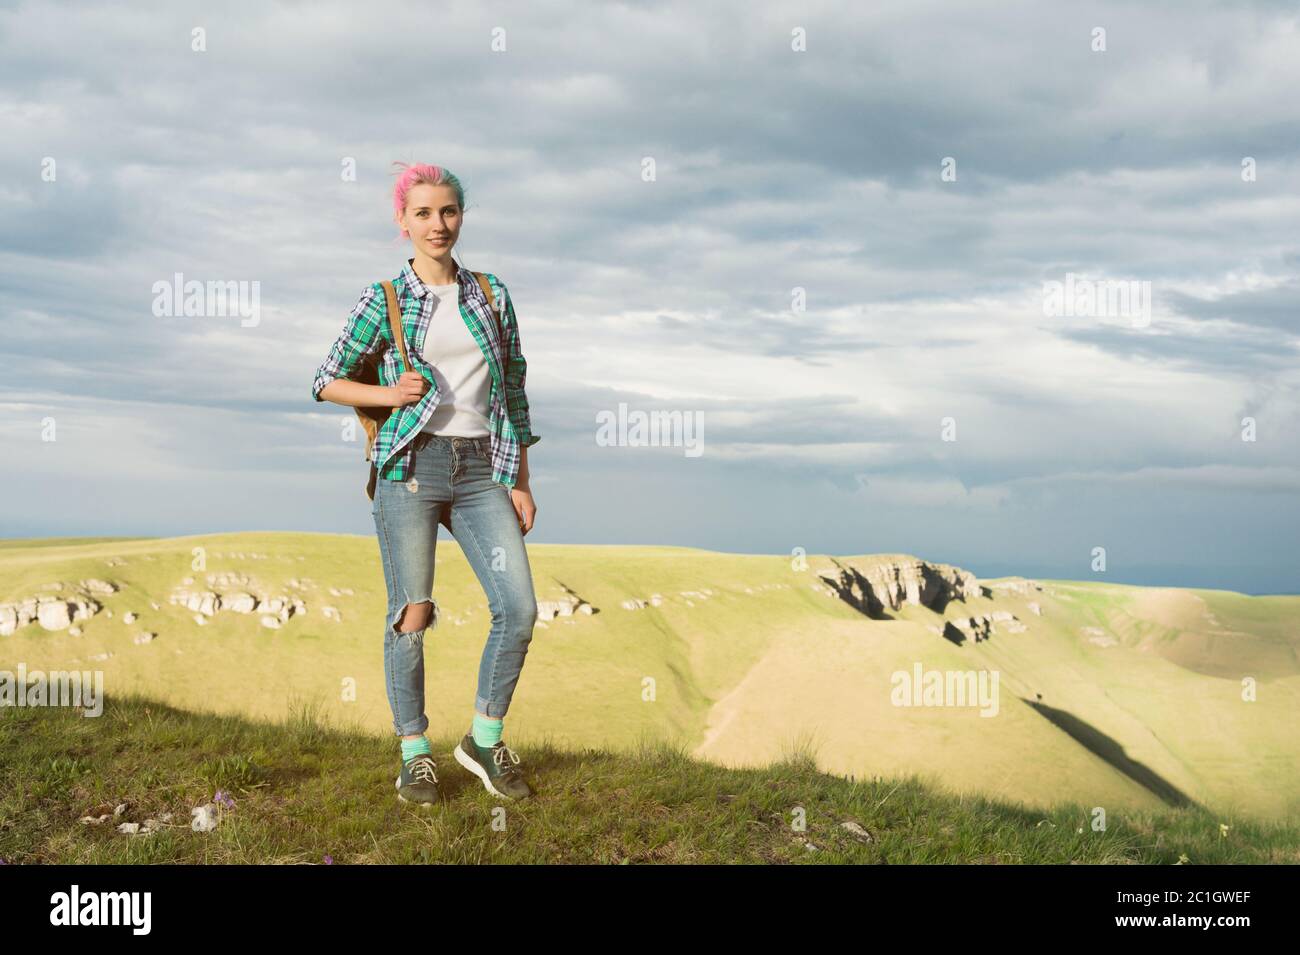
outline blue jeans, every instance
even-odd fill
[[[432,601],[432,614],[428,627],[437,626],[440,610],[432,597],[438,524],[445,525],[457,541],[488,597],[491,625],[478,672],[476,709],[490,718],[506,714],[521,671],[538,612],[526,549],[508,488],[493,481],[489,458],[490,438],[447,437],[424,432],[413,439],[413,462],[406,483],[378,478],[372,506],[388,595],[384,645],[385,680],[396,733],[403,736],[423,733],[430,725],[424,709],[424,630],[397,632],[397,624],[407,604]]]

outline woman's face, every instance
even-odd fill
[[[398,222],[408,233],[415,249],[431,257],[441,257],[449,253],[457,240],[462,222],[462,215],[457,200],[455,190],[449,185],[432,185],[420,183],[412,187],[407,194],[405,211]]]

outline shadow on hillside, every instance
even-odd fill
[[[1127,756],[1122,746],[1114,739],[1082,720],[1065,711],[1022,697],[1023,701],[1049,721],[1113,767],[1152,793],[1168,805],[1177,808],[1199,807],[1197,803],[1171,783],[1146,765]]]

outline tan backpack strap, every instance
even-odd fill
[[[504,351],[506,345],[503,321],[498,311],[495,298],[485,274],[480,272],[473,272],[488,301],[490,309],[498,327],[499,340]]]
[[[394,287],[391,281],[382,281],[387,301],[387,309],[394,342],[398,345],[402,370],[405,371],[410,370],[410,363],[402,327],[402,317]]]

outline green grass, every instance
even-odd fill
[[[510,712],[511,745],[531,752],[545,742],[570,753],[587,746],[620,753],[653,739],[719,765],[759,769],[780,760],[801,734],[812,739],[817,767],[841,777],[916,778],[933,790],[1041,807],[1065,800],[1118,815],[1161,810],[1185,796],[1233,826],[1238,818],[1300,825],[1300,738],[1293,729],[1300,698],[1300,596],[1250,597],[1219,591],[1132,587],[1100,581],[1045,581],[1045,591],[974,596],[943,610],[907,605],[883,619],[869,619],[818,584],[848,566],[867,574],[892,556],[836,557],[809,554],[804,568],[784,556],[723,554],[682,547],[534,544],[528,555],[538,598],[555,599],[568,587],[598,610],[538,626]],[[0,601],[45,593],[48,583],[98,577],[120,587],[76,635],[31,624],[0,640],[0,670],[97,670],[114,698],[135,692],[166,706],[256,721],[283,721],[291,699],[313,700],[324,720],[382,737],[391,727],[382,654],[386,593],[374,535],[249,532],[71,544],[0,547]],[[450,738],[467,724],[490,620],[485,592],[455,541],[440,535],[434,592],[445,614],[425,638],[425,709],[434,736]],[[201,590],[209,573],[245,573],[269,593],[299,594],[309,611],[270,631],[253,616],[221,612],[201,626],[167,596],[188,577]],[[997,671],[1001,706],[992,719],[962,707],[896,707],[891,676],[919,664],[930,671]],[[1024,630],[1001,626],[990,640],[956,646],[941,636],[944,620],[999,611],[1014,613]],[[662,603],[631,612],[620,604],[657,593]],[[147,645],[133,642],[142,630],[159,635]]]
[[[935,793],[913,776],[856,781],[822,773],[798,744],[778,763],[759,769],[727,769],[691,759],[682,751],[657,741],[622,753],[529,745],[520,752],[538,794],[532,800],[502,805],[449,757],[452,738],[432,739],[447,802],[431,810],[399,803],[393,790],[399,755],[394,738],[326,724],[314,708],[299,706],[280,723],[180,710],[139,696],[110,697],[98,719],[59,707],[0,708],[0,856],[10,864],[223,863],[368,863],[1179,863],[1293,863],[1300,860],[1300,830],[1290,827],[1238,821],[1223,835],[1218,818],[1198,809],[1111,813],[1106,832],[1092,832],[1086,807],[1066,804],[1045,812],[997,801]],[[200,834],[189,829],[190,808],[210,801],[219,788],[235,800],[215,831]],[[173,813],[172,826],[151,835],[131,836],[115,831],[117,821],[138,821],[165,812]],[[78,819],[127,803],[123,818],[91,827]],[[870,834],[869,842],[841,827],[851,819]],[[801,810],[807,829],[793,826]]]

